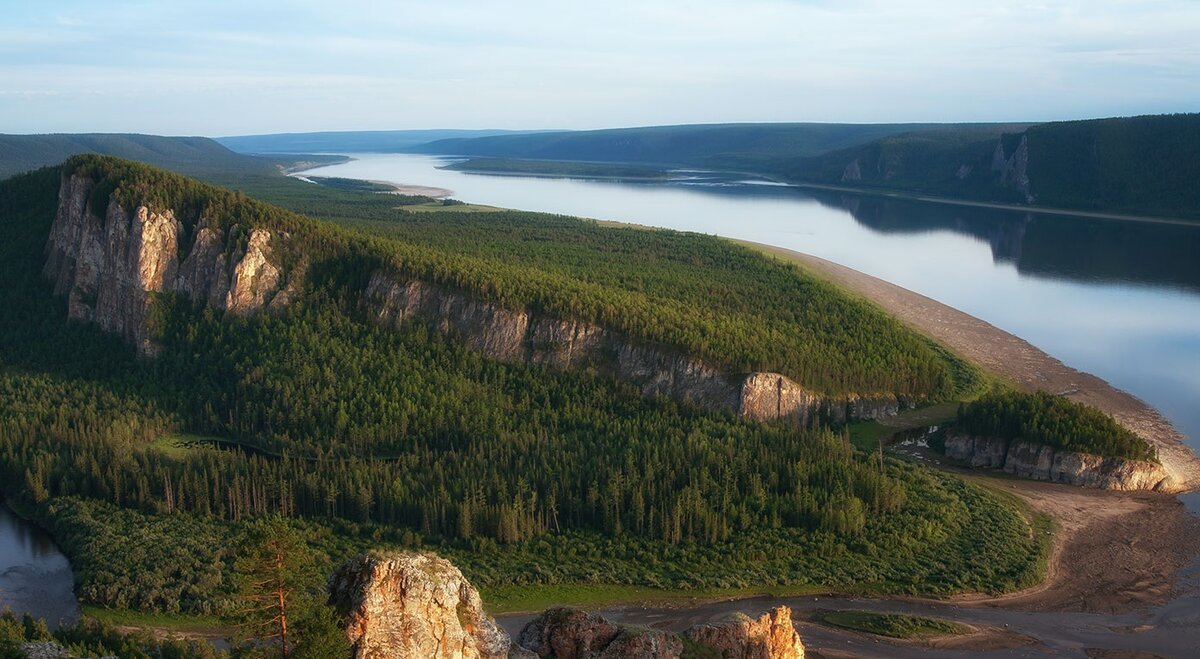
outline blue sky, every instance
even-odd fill
[[[1001,2],[900,0],[689,2],[521,2],[195,1],[3,0],[0,13],[0,133],[114,131],[212,135],[317,130],[428,128],[578,128],[731,121],[803,121],[848,122],[1044,120],[1200,110],[1200,3],[1195,0],[1138,0],[1114,2]]]

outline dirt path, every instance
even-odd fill
[[[1181,490],[1200,489],[1200,460],[1170,423],[1157,411],[1142,401],[1093,375],[1073,369],[1027,342],[986,322],[912,291],[824,259],[787,249],[755,243],[744,243],[761,250],[798,263],[841,286],[874,302],[910,326],[942,343],[964,358],[1028,391],[1040,389],[1065,395],[1072,400],[1098,408],[1112,415],[1117,421],[1157,447],[1160,461]]]

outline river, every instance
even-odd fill
[[[307,171],[305,175],[344,177],[450,189],[455,198],[472,203],[572,215],[713,234],[774,245],[812,254],[901,285],[985,320],[1028,341],[1072,367],[1096,375],[1158,408],[1185,436],[1192,448],[1200,448],[1200,251],[1200,226],[1159,224],[981,208],[804,189],[699,172],[680,172],[669,182],[644,183],[469,174],[440,168],[444,159],[406,154],[349,154],[356,160]]]
[[[53,627],[60,623],[73,623],[79,616],[78,606],[73,591],[73,574],[67,559],[57,548],[49,534],[17,516],[0,501],[0,609],[8,608],[18,615],[29,613],[38,618],[43,618]]]

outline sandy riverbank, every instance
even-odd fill
[[[824,259],[787,249],[742,241],[755,248],[800,264],[838,285],[874,302],[910,326],[942,343],[966,359],[1028,391],[1039,389],[1063,394],[1075,401],[1095,407],[1111,415],[1120,423],[1153,444],[1165,469],[1183,489],[1200,489],[1200,461],[1177,430],[1155,409],[1133,396],[1112,386],[1096,376],[1073,369],[1027,342],[986,322],[912,291]]]

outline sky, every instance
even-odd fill
[[[297,131],[444,128],[575,129],[685,123],[788,121],[845,122],[1035,121],[1200,111],[1200,0],[981,2],[973,0],[805,0],[549,2],[450,0],[424,2],[157,0],[0,0],[0,133],[133,132],[214,136]]]

